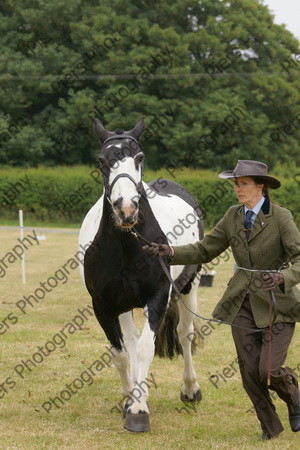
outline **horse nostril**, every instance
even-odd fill
[[[134,200],[132,200],[132,205],[133,209],[137,209],[138,207],[138,202]]]
[[[120,210],[122,206],[123,201],[123,197],[119,197],[116,201],[113,202],[113,208],[118,209]]]

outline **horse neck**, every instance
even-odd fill
[[[112,207],[106,195],[105,190],[103,194],[104,195],[103,204],[102,220],[101,221],[104,226],[105,224],[105,228],[110,230],[114,232],[115,228],[112,217]]]
[[[155,216],[148,200],[146,192],[143,187],[139,205],[140,207],[140,212],[141,216],[139,222],[136,227],[137,231],[139,231],[141,235],[149,241],[157,241],[167,243],[166,238],[160,226],[158,220],[160,218]]]
[[[141,225],[145,225],[146,223],[153,214],[152,210],[149,203],[146,192],[143,185],[140,200],[139,199],[140,216],[139,224]]]

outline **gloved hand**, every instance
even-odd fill
[[[280,273],[264,273],[262,277],[263,283],[262,285],[264,289],[269,291],[272,290],[281,285],[284,283],[284,278],[282,274]]]
[[[169,257],[173,256],[172,248],[169,246],[165,244],[159,244],[151,242],[151,246],[148,245],[142,246],[142,250],[143,250],[150,256],[154,256]]]

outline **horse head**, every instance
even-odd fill
[[[139,211],[139,201],[142,191],[142,182],[144,155],[139,146],[139,139],[145,127],[144,122],[144,115],[138,121],[133,129],[126,131],[121,129],[117,129],[113,132],[106,130],[100,120],[95,119],[93,129],[100,141],[102,148],[98,159],[104,183],[105,195],[112,207],[115,225],[123,229],[129,229],[137,224]]]

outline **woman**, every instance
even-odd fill
[[[262,428],[261,440],[274,438],[284,430],[271,399],[268,388],[273,390],[287,403],[291,428],[295,432],[300,431],[300,393],[295,373],[288,367],[282,367],[295,329],[295,322],[300,322],[300,293],[296,286],[300,281],[300,235],[289,211],[272,203],[269,198],[268,189],[278,189],[282,183],[267,174],[268,166],[261,162],[249,160],[239,160],[234,170],[220,173],[219,178],[234,180],[234,192],[242,205],[232,206],[209,234],[195,244],[173,247],[167,245],[154,243],[142,248],[150,255],[168,257],[170,264],[190,264],[207,263],[231,246],[236,263],[237,269],[228,284],[226,291],[213,312],[213,316],[217,319],[233,323],[232,332],[238,356],[243,385],[253,404]]]

